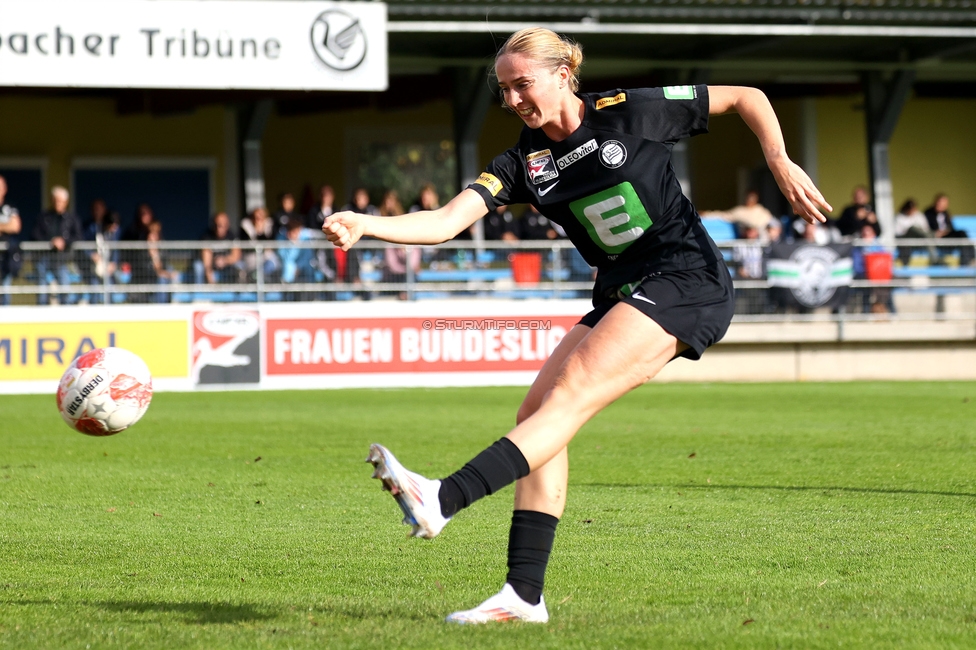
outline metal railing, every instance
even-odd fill
[[[272,302],[290,300],[410,300],[461,297],[494,298],[591,298],[594,273],[568,240],[501,242],[454,241],[438,246],[393,246],[379,241],[362,241],[345,256],[322,238],[304,241],[222,242],[201,241],[143,242],[78,242],[63,252],[54,251],[47,242],[25,242],[20,245],[21,266],[15,277],[0,270],[0,304],[117,304],[189,302]],[[738,320],[873,319],[924,315],[937,318],[976,318],[976,239],[900,240],[894,249],[880,249],[876,242],[853,241],[854,251],[888,254],[888,265],[878,269],[856,269],[853,277],[825,307],[806,307],[795,302],[782,287],[772,286],[766,272],[771,252],[757,241],[731,241],[718,244],[735,277],[737,293],[736,315]],[[217,261],[209,273],[204,264],[205,250]],[[0,263],[10,252],[7,244],[0,242]]]

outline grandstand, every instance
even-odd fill
[[[803,304],[768,274],[769,262],[781,257],[764,235],[752,240],[728,220],[706,216],[706,224],[738,277],[738,317],[727,347],[808,342],[862,348],[879,337],[920,353],[936,344],[972,355],[976,328],[976,216],[976,189],[969,180],[976,163],[976,8],[970,0],[788,1],[485,2],[390,0],[369,24],[368,79],[258,76],[232,79],[185,67],[182,78],[146,75],[130,79],[85,54],[87,24],[67,15],[51,42],[84,63],[85,83],[16,50],[18,30],[35,34],[44,20],[34,9],[4,7],[0,39],[0,116],[19,127],[0,131],[0,173],[8,183],[7,203],[18,207],[22,221],[18,272],[5,272],[0,297],[0,324],[18,309],[56,302],[61,315],[137,305],[200,308],[308,302],[334,310],[370,301],[395,314],[426,304],[471,299],[487,304],[583,301],[593,273],[555,230],[552,239],[487,240],[479,226],[463,241],[397,253],[418,261],[392,273],[388,246],[367,242],[346,260],[309,229],[299,241],[239,239],[221,248],[200,239],[218,212],[228,215],[232,241],[246,216],[262,205],[274,213],[283,194],[292,194],[299,217],[314,211],[321,185],[334,188],[336,210],[361,186],[375,205],[393,188],[406,209],[429,181],[443,199],[471,180],[494,155],[515,141],[520,125],[500,108],[486,73],[499,38],[526,24],[546,24],[581,41],[587,55],[583,90],[700,83],[757,85],[770,96],[784,126],[788,147],[840,213],[856,185],[867,185],[882,233],[877,241],[851,236],[830,241],[840,259],[851,259],[851,277],[822,303]],[[783,227],[782,243],[803,241],[742,123],[713,119],[711,135],[675,145],[674,162],[684,190],[701,210],[729,210],[753,188]],[[31,237],[56,185],[70,190],[70,207],[84,227],[96,199],[120,215],[120,232],[132,228],[138,208],[147,204],[162,227],[162,240],[82,237],[53,262],[49,243]],[[895,239],[896,208],[910,196],[924,209],[938,192],[950,196],[955,230],[969,239]],[[114,24],[121,53],[143,56],[146,42],[120,14]],[[217,24],[192,1],[168,4],[203,33]],[[233,260],[216,278],[204,262],[214,251]],[[276,15],[275,0],[246,3],[250,10]],[[15,61],[38,63],[35,77],[18,76]],[[190,61],[202,51],[194,35],[180,59]],[[278,52],[256,36],[254,58]],[[307,47],[308,26],[302,23],[295,39]],[[0,243],[10,259],[15,240]],[[282,53],[291,43],[280,35]]]

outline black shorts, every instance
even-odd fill
[[[732,319],[734,307],[734,290],[731,276],[723,261],[716,265],[692,270],[657,272],[643,278],[627,297],[612,296],[593,299],[595,308],[580,320],[579,324],[593,327],[619,302],[630,304],[653,320],[669,333],[690,347],[678,355],[694,360],[699,359],[706,348],[716,343],[725,335]]]

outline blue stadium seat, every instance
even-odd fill
[[[730,223],[720,219],[712,217],[703,217],[701,220],[704,227],[713,240],[717,242],[736,240],[736,234],[734,225]]]
[[[954,227],[958,230],[965,231],[970,239],[976,239],[976,215],[963,215],[961,216],[954,216],[952,219]]]

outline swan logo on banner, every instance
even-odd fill
[[[312,46],[319,59],[330,68],[341,71],[353,70],[365,60],[367,49],[366,35],[358,17],[341,10],[333,9],[321,13],[312,24],[311,33]]]

